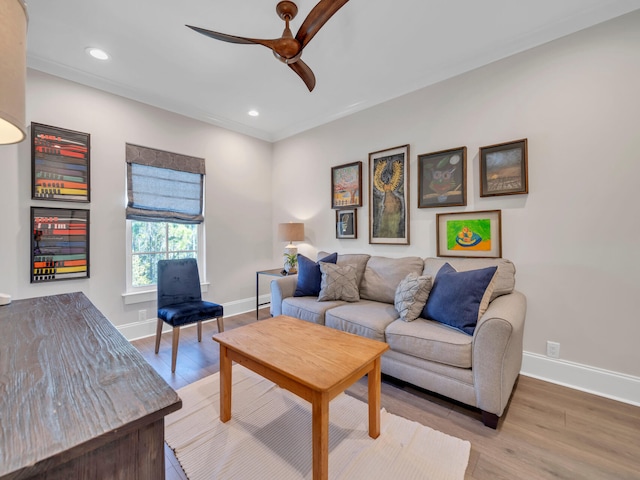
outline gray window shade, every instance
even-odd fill
[[[203,182],[205,171],[204,159],[182,155],[130,144],[126,144],[128,204],[126,210],[126,218],[131,220],[152,221],[196,224],[203,222]]]

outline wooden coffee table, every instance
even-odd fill
[[[368,373],[369,436],[376,439],[380,433],[380,420],[381,356],[389,347],[384,343],[286,316],[279,316],[216,334],[212,338],[220,344],[220,418],[222,422],[230,421],[231,413],[232,362],[237,362],[304,399],[312,403],[312,447],[314,479],[328,479],[329,401]]]

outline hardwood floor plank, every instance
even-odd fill
[[[640,480],[640,408],[528,377],[520,376],[507,409],[496,430],[484,427],[478,410],[383,375],[381,405],[389,412],[423,424],[447,434],[470,441],[472,446],[465,479],[470,480]],[[202,343],[198,343],[195,329],[185,328],[181,334],[176,373],[171,374],[171,333],[163,334],[159,355],[154,354],[154,336],[131,342],[167,382],[175,389],[219,371],[219,346],[210,338],[218,329],[214,321],[203,323]],[[184,473],[168,446],[165,450],[167,479],[186,480]],[[225,330],[256,322],[255,312],[225,318]],[[368,381],[363,377],[345,392],[366,402]],[[260,320],[270,318],[268,307],[259,311]]]

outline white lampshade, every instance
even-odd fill
[[[26,46],[27,20],[27,13],[25,4],[23,0],[0,0],[0,144],[9,144],[21,142],[26,137],[25,120]]]

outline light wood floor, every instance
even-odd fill
[[[465,479],[470,480],[562,479],[571,480],[640,479],[640,408],[526,377],[520,376],[509,406],[495,431],[481,424],[479,411],[386,377],[382,380],[382,406],[388,411],[443,432],[471,442],[472,448]],[[159,355],[154,355],[154,337],[131,342],[171,386],[177,389],[219,370],[219,345],[210,338],[217,330],[215,321],[203,324],[203,342],[197,343],[196,328],[190,327],[181,330],[176,373],[171,375],[171,333],[163,335]],[[167,480],[186,478],[171,450],[165,446]],[[225,318],[225,330],[256,321],[255,312]],[[366,401],[367,379],[362,379],[347,390],[348,394]],[[268,309],[261,309],[260,319],[269,318]]]

